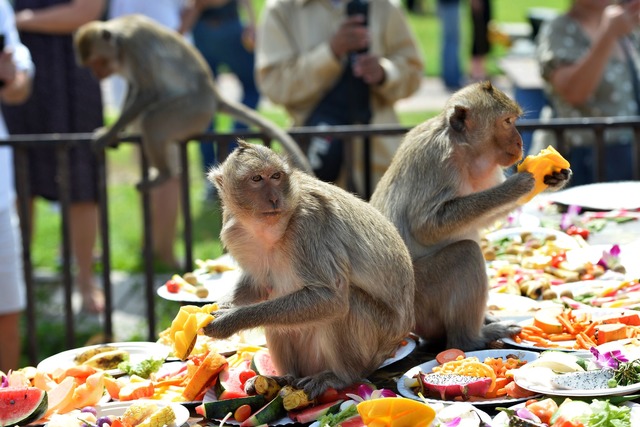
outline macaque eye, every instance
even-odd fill
[[[257,182],[258,182],[262,180],[262,176],[260,175],[255,175],[251,177],[252,181]]]
[[[277,172],[275,173],[270,177],[273,179],[277,180],[281,178],[281,172]]]

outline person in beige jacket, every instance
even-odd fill
[[[368,0],[368,14],[347,14],[347,1],[315,0],[270,0],[265,6],[258,24],[256,42],[256,79],[261,92],[274,103],[284,106],[295,126],[311,126],[357,124],[394,124],[398,122],[394,107],[395,102],[412,94],[418,89],[423,73],[423,61],[414,35],[401,8],[390,0]],[[319,178],[345,185],[341,141],[316,138],[310,144],[307,155]],[[372,190],[388,166],[400,142],[399,137],[375,137],[371,142]],[[356,144],[354,151],[355,168],[354,183],[356,191],[363,196],[364,188],[362,147]]]

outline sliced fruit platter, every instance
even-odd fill
[[[522,327],[522,331],[510,338],[504,338],[503,341],[508,344],[523,348],[534,349],[555,349],[565,351],[585,352],[591,348],[609,342],[635,338],[640,330],[640,312],[631,310],[590,308],[574,310],[569,308],[553,307],[540,310],[531,318],[519,323]]]
[[[514,380],[517,385],[532,392],[556,396],[579,397],[619,396],[632,394],[640,390],[640,359],[630,359],[621,349],[606,347],[591,347],[589,356],[579,356],[575,354],[550,350],[542,353],[538,359],[514,373]]]
[[[624,268],[619,262],[620,248],[616,245],[601,249],[599,255],[594,260],[593,251],[585,252],[576,239],[560,231],[544,228],[507,228],[488,234],[482,239],[481,246],[486,260],[490,289],[493,292],[526,296],[534,300],[558,298],[558,293],[553,289],[557,286],[568,283],[598,279],[622,279]]]
[[[399,393],[408,398],[435,403],[463,401],[471,402],[475,405],[494,405],[507,402],[512,403],[536,395],[517,386],[513,380],[514,372],[538,358],[538,352],[511,350],[486,350],[465,353],[456,349],[450,349],[441,353],[433,360],[424,363],[409,370],[399,379],[397,384]]]
[[[195,260],[197,268],[191,272],[188,272],[182,275],[175,274],[162,286],[157,289],[157,294],[164,299],[182,302],[197,303],[216,302],[224,300],[228,300],[230,294],[241,273],[235,261],[228,255],[226,255],[214,260]]]
[[[523,426],[528,427],[544,426],[555,427],[598,427],[605,426],[632,427],[640,425],[640,405],[623,401],[626,399],[618,399],[614,398],[604,399],[575,400],[570,398],[552,398],[532,399],[524,403],[507,408],[497,408],[501,411],[492,420],[491,427],[497,427]]]

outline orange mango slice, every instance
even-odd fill
[[[196,339],[199,330],[211,322],[214,318],[211,312],[217,311],[218,307],[216,303],[203,306],[186,305],[181,307],[178,313],[173,320],[169,332],[169,336],[173,342],[173,354],[184,361],[190,354]]]
[[[527,156],[517,167],[518,172],[526,171],[531,173],[535,178],[536,182],[533,190],[528,194],[520,199],[518,203],[523,204],[529,201],[536,195],[545,190],[547,186],[544,182],[544,177],[554,172],[557,172],[563,169],[568,169],[570,166],[569,162],[560,155],[554,147],[549,146],[545,149],[541,150],[539,154]]]
[[[435,418],[435,410],[426,404],[415,400],[401,397],[389,397],[362,401],[357,404],[357,409],[364,423],[368,427],[428,427]]]

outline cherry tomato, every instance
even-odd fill
[[[542,422],[546,424],[550,424],[550,420],[554,413],[558,410],[558,406],[556,402],[550,398],[545,399],[530,403],[527,402],[526,407],[539,418]]]
[[[239,406],[234,413],[234,419],[239,422],[243,422],[249,418],[251,416],[252,412],[251,406],[247,404]]]
[[[574,421],[566,420],[564,417],[560,416],[551,427],[584,427],[584,424],[579,421]]]
[[[553,256],[551,261],[550,264],[551,266],[555,267],[559,267],[560,263],[563,263],[561,262],[566,261],[566,253],[565,255],[564,251]]]
[[[171,293],[178,293],[180,290],[180,284],[177,282],[173,280],[168,280],[165,284],[166,287],[168,292]]]
[[[247,369],[240,372],[238,378],[242,385],[244,385],[248,379],[252,378],[252,377],[256,376],[256,372],[251,369]]]
[[[572,236],[577,235],[581,236],[582,238],[586,240],[589,236],[589,230],[573,225],[572,225],[567,228],[566,232],[567,234]]]

